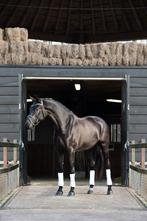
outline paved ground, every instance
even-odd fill
[[[116,221],[147,221],[147,211],[132,194],[127,188],[116,186],[113,187],[113,194],[108,196],[106,194],[106,186],[100,185],[95,187],[95,193],[91,195],[86,194],[87,190],[87,186],[84,184],[77,184],[75,197],[67,197],[69,187],[65,186],[64,194],[61,198],[54,195],[56,191],[56,186],[52,183],[45,183],[41,184],[36,182],[29,186],[25,186],[19,189],[19,190],[6,204],[0,211],[0,221],[52,221],[93,221]]]

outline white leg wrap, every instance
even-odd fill
[[[70,187],[75,187],[75,174],[70,174]]]
[[[112,185],[111,172],[111,170],[110,169],[106,169],[106,173],[107,185]]]
[[[64,186],[64,180],[63,173],[58,173],[58,186]]]
[[[89,185],[95,185],[95,170],[90,170],[90,176],[89,181]]]

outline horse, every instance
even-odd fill
[[[89,183],[88,194],[92,194],[94,190],[95,180],[95,165],[96,163],[94,155],[94,149],[97,144],[101,146],[101,152],[103,153],[106,171],[107,189],[107,193],[109,196],[112,192],[112,184],[110,163],[109,154],[109,128],[106,122],[102,118],[95,116],[91,116],[79,117],[61,103],[51,98],[36,98],[36,97],[32,99],[32,105],[30,106],[29,113],[26,118],[25,124],[28,129],[30,129],[36,126],[43,120],[48,117],[52,120],[55,126],[57,132],[56,135],[59,144],[57,148],[58,174],[58,188],[56,193],[57,197],[63,195],[64,179],[64,155],[66,150],[68,157],[69,161],[69,165],[70,189],[67,196],[75,196],[75,153],[78,151],[89,151],[88,154],[90,171],[89,172]]]

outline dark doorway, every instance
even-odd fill
[[[123,81],[119,80],[46,80],[42,79],[38,80],[33,79],[31,80],[26,80],[27,98],[28,100],[30,96],[36,96],[44,98],[51,98],[58,100],[70,109],[76,114],[80,117],[88,115],[95,115],[101,117],[109,124],[110,128],[111,145],[110,146],[110,156],[112,167],[112,175],[113,179],[119,179],[121,176],[121,164],[122,158],[121,154],[122,146],[121,141],[122,119],[122,104],[120,103],[108,102],[107,99],[113,99],[122,100],[122,91]],[[40,123],[35,129],[31,131],[27,131],[27,172],[29,176],[34,177],[49,177],[51,178],[56,177],[57,172],[56,161],[56,155],[54,149],[54,128],[51,121],[48,119]],[[79,153],[76,157],[76,169],[79,176],[86,176],[86,164],[85,160],[84,153]],[[81,90],[75,90],[75,83],[81,84]],[[65,175],[69,174],[66,168],[68,168],[67,162],[65,162]],[[28,109],[31,103],[27,101],[27,107]],[[97,178],[99,178],[99,169],[97,172]]]

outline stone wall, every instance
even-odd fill
[[[117,42],[113,43],[89,44],[64,44],[58,45],[60,44],[53,45],[48,42],[38,41],[28,39],[28,33],[26,29],[22,28],[8,28],[4,29],[0,29],[0,64],[23,64],[46,65],[65,65],[94,66],[119,66],[123,65],[126,66],[147,65],[147,45],[145,44],[135,42],[121,43]]]

